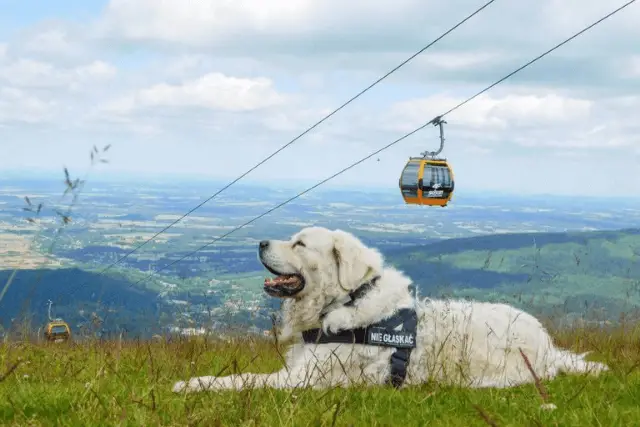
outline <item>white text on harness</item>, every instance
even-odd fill
[[[406,347],[413,348],[415,345],[415,337],[413,333],[407,332],[388,333],[376,328],[372,328],[368,334],[368,343],[370,344],[385,345],[397,347]]]

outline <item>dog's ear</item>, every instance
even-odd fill
[[[345,290],[350,291],[356,288],[376,274],[382,273],[383,265],[383,257],[377,250],[367,247],[358,239],[349,233],[339,230],[334,230],[334,239],[333,255],[335,259],[338,275],[339,285]]]

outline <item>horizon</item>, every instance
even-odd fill
[[[88,184],[96,185],[128,183],[134,185],[161,185],[171,183],[172,187],[193,184],[201,187],[207,183],[213,187],[203,192],[199,197],[207,198],[234,180],[238,176],[224,177],[212,177],[184,174],[133,174],[118,174],[96,175],[89,178]],[[476,202],[484,196],[490,199],[505,198],[510,200],[533,201],[539,199],[547,199],[554,201],[579,199],[596,203],[600,201],[615,201],[634,204],[640,202],[640,195],[621,196],[617,195],[570,194],[554,193],[525,193],[495,190],[491,191],[486,191],[481,195],[472,190],[461,189],[457,185],[450,207],[454,207],[459,198],[465,199],[469,198]],[[303,195],[342,191],[352,193],[397,195],[399,204],[403,203],[398,187],[397,182],[392,185],[385,187],[378,185],[361,186],[356,184],[334,184],[329,181]],[[259,187],[282,191],[290,190],[297,192],[305,190],[317,184],[317,182],[298,180],[294,182],[287,180],[256,181],[247,177],[220,194],[229,193],[234,188]],[[41,171],[35,174],[29,172],[11,171],[0,176],[0,183],[15,180],[28,182],[32,181],[40,184],[43,180],[53,185],[57,179],[62,183],[64,175],[61,167],[60,172],[48,171]],[[214,203],[217,198],[213,198],[209,203]],[[70,171],[73,177],[78,176],[74,174]]]

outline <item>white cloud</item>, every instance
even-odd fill
[[[24,42],[24,48],[27,52],[34,53],[39,53],[49,55],[61,55],[65,56],[77,54],[78,50],[77,46],[71,41],[70,41],[67,33],[61,29],[58,28],[54,29],[49,29],[35,34]]]
[[[115,67],[103,61],[94,61],[88,64],[71,68],[60,68],[50,63],[25,58],[21,58],[4,64],[0,64],[0,81],[4,80],[8,84],[16,87],[35,88],[77,87],[77,85],[90,83],[96,80],[101,80],[113,78],[117,71]]]
[[[117,75],[117,70],[113,65],[101,60],[88,61],[75,66],[64,65],[23,57],[15,58],[15,53],[9,48],[8,53],[0,64],[0,120],[6,129],[8,125],[14,128],[19,127],[21,123],[39,124],[38,131],[45,125],[59,131],[82,126],[82,118],[88,110],[96,93],[108,91],[108,85]]]
[[[187,52],[232,59],[252,57],[267,66],[284,69],[299,76],[310,74],[328,74],[338,71],[351,73],[354,78],[371,80],[406,58],[483,4],[485,0],[422,1],[418,0],[382,0],[345,2],[337,0],[274,0],[267,3],[257,0],[234,2],[223,0],[202,0],[197,2],[140,0],[136,1],[110,0],[97,25],[96,37],[106,42],[147,46],[158,52]],[[486,81],[518,66],[611,11],[623,1],[613,3],[594,0],[524,0],[516,2],[496,2],[443,39],[397,74],[420,85],[432,82],[453,84]],[[603,87],[620,86],[620,82],[609,77],[620,75],[615,59],[638,52],[635,41],[640,37],[640,8],[632,5],[551,55],[554,61],[544,61],[517,76],[520,81],[531,85],[550,84],[584,88],[599,80]],[[640,80],[635,83],[640,90]]]
[[[552,92],[545,94],[533,90],[530,94],[481,95],[446,117],[448,132],[453,131],[457,139],[463,138],[470,143],[483,145],[499,143],[509,145],[516,144],[524,147],[568,149],[573,148],[629,148],[640,144],[640,124],[633,118],[640,107],[640,97],[618,97],[594,100],[564,96]],[[389,128],[404,132],[408,132],[463,101],[462,97],[434,95],[430,97],[399,102],[390,107],[386,122]]]
[[[287,46],[289,52],[297,51],[302,39],[309,55],[314,54],[307,43],[315,41],[315,52],[352,52],[366,46],[365,51],[411,50],[411,46],[428,40],[485,3],[479,0],[424,1],[416,0],[378,0],[345,2],[340,0],[272,0],[268,2],[260,0],[231,1],[225,0],[204,0],[189,2],[178,0],[138,0],[134,2],[125,0],[111,0],[104,11],[99,27],[104,36],[144,42],[162,42],[196,46],[241,49]],[[526,41],[540,45],[553,38],[565,36],[610,11],[618,4],[596,0],[525,0],[515,3],[496,3],[489,6],[459,31],[470,36],[469,26],[473,26],[473,33],[484,35],[463,40],[472,48],[480,46],[486,48],[498,39],[502,39],[504,44]],[[632,6],[615,18],[618,25],[608,27],[617,34],[639,34],[636,23],[640,17],[640,11]],[[453,35],[454,44],[460,45],[461,38]],[[511,40],[504,40],[508,33]],[[245,43],[250,37],[253,43]]]
[[[117,73],[117,69],[112,65],[102,61],[96,60],[86,65],[80,66],[70,71],[74,73],[81,78],[96,79],[109,79],[114,77]]]
[[[308,0],[297,1],[281,0],[274,0],[267,3],[260,0],[250,0],[242,2],[224,1],[212,1],[184,2],[176,0],[166,0],[161,2],[146,0],[132,2],[124,0],[114,0],[109,3],[105,14],[104,29],[130,39],[139,39],[143,40],[154,39],[198,44],[210,40],[214,40],[226,32],[237,33],[253,29],[263,29],[277,26],[288,32],[293,28],[302,29],[313,14],[318,3]]]
[[[506,60],[506,55],[500,52],[482,51],[470,51],[466,52],[437,52],[420,57],[419,60],[424,67],[435,67],[444,71],[455,71],[472,69],[478,66],[485,66],[497,63]]]
[[[157,107],[198,107],[207,109],[237,112],[257,110],[282,104],[287,98],[276,91],[271,80],[266,78],[257,78],[253,79],[232,77],[226,76],[220,73],[209,73],[195,80],[185,82],[178,85],[172,85],[164,83],[155,85],[149,88],[140,90],[135,94],[108,103],[105,108],[108,111],[126,113],[138,108]]]
[[[0,171],[20,164],[85,166],[85,145],[113,143],[114,147],[108,171],[115,173],[138,172],[186,173],[233,178],[293,138],[487,0],[373,0],[369,1],[305,0],[240,1],[112,0],[99,15],[80,21],[70,12],[7,35],[7,46],[0,45],[0,142],[10,141],[0,157]],[[452,159],[462,189],[486,188],[536,191],[547,182],[557,192],[605,189],[618,179],[626,182],[616,190],[639,192],[640,184],[623,176],[636,166],[640,131],[634,112],[640,110],[640,99],[626,94],[640,92],[640,70],[636,41],[640,36],[640,7],[633,6],[447,116],[445,155]],[[524,0],[517,2],[496,2],[403,68],[270,161],[270,165],[251,174],[252,179],[322,179],[443,112],[617,6],[600,0]],[[338,181],[394,186],[406,156],[437,147],[437,129],[428,128],[341,177]],[[544,177],[522,173],[538,162],[549,168]],[[53,140],[56,144],[56,153],[36,158],[33,152],[46,152]],[[601,160],[605,152],[613,164],[605,166]],[[602,173],[589,172],[596,166]]]
[[[627,77],[638,79],[640,79],[640,55],[634,55],[624,62],[622,68],[622,72],[621,74]]]
[[[0,67],[0,78],[5,80],[10,84],[17,86],[44,86],[59,85],[55,78],[56,73],[52,65],[28,59],[22,59]]]
[[[451,120],[460,126],[466,126],[476,129],[488,131],[495,130],[497,131],[524,126],[528,127],[575,123],[589,118],[593,105],[593,101],[568,97],[564,97],[554,93],[540,95],[533,94],[523,95],[511,94],[499,97],[485,94],[479,96],[471,102],[451,114]],[[399,123],[399,129],[406,130],[416,127],[434,117],[461,103],[466,98],[436,95],[426,98],[403,101],[395,104],[391,108],[392,123]]]
[[[32,124],[51,120],[56,107],[56,103],[51,101],[45,101],[34,96],[30,95],[22,90],[14,88],[0,87],[0,124],[17,123],[15,122]]]

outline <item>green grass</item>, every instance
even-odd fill
[[[384,387],[344,389],[278,391],[267,389],[250,389],[239,392],[214,392],[189,395],[174,394],[169,391],[175,381],[195,375],[214,375],[224,369],[223,375],[240,372],[269,372],[279,369],[282,364],[278,351],[272,342],[259,338],[237,338],[227,342],[219,340],[191,339],[156,342],[92,342],[51,345],[34,343],[8,342],[0,346],[0,377],[7,376],[0,383],[0,423],[4,425],[27,426],[129,426],[153,425],[316,426],[341,425],[368,426],[386,425],[419,426],[428,425],[451,426],[497,425],[502,426],[588,426],[592,425],[615,426],[640,425],[640,374],[636,369],[640,364],[640,327],[622,328],[608,331],[588,329],[559,331],[554,334],[558,343],[578,351],[595,350],[594,359],[606,361],[612,369],[598,378],[570,376],[504,390],[487,389],[469,390],[428,384],[399,391]],[[544,394],[558,409],[551,411],[541,409]]]

